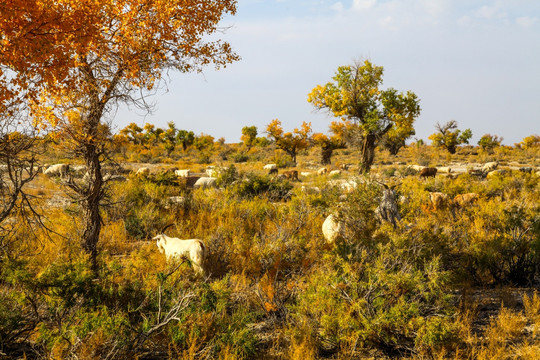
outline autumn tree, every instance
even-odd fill
[[[242,129],[242,134],[241,139],[245,146],[249,149],[256,143],[257,135],[258,135],[257,128],[256,126],[244,126]]]
[[[458,145],[467,144],[472,136],[472,132],[469,128],[462,131],[458,129],[458,123],[454,119],[443,124],[437,123],[435,127],[437,132],[433,134],[428,137],[432,142],[433,146],[444,148],[451,154],[455,154]]]
[[[409,95],[398,94],[396,90],[390,89],[396,92],[387,98],[387,106],[393,114],[394,125],[385,135],[382,140],[382,146],[386,149],[393,155],[397,155],[400,149],[405,146],[407,140],[416,134],[414,126],[415,117],[419,115],[420,108],[419,107],[418,102],[408,101],[407,96]]]
[[[321,164],[326,165],[331,164],[331,158],[333,154],[334,150],[346,148],[345,138],[346,126],[343,122],[337,122],[335,121],[331,123],[330,128],[332,135],[329,136],[325,134],[320,133],[316,133],[312,135],[312,139],[313,143],[321,148]]]
[[[360,147],[361,157],[361,172],[369,172],[374,160],[375,148],[392,129],[406,123],[412,124],[420,112],[419,100],[413,92],[399,93],[394,89],[381,90],[383,67],[376,66],[367,60],[362,63],[356,61],[352,66],[339,66],[331,83],[316,86],[308,96],[308,102],[312,103],[315,108],[326,110],[334,116],[339,118],[348,123],[348,133],[346,138],[350,144]],[[411,132],[404,130],[404,134]]]
[[[169,127],[160,133],[161,140],[163,143],[168,156],[172,155],[171,154],[175,149],[177,144],[177,140],[176,138],[178,130],[176,128],[175,123],[171,121],[172,122],[168,122],[167,126]]]
[[[152,124],[146,123],[143,128],[145,132],[144,133],[144,143],[146,146],[146,148],[154,147],[157,146],[161,138],[161,134],[165,131],[164,130],[160,128],[156,128],[156,126]]]
[[[519,143],[515,144],[517,148],[528,149],[539,147],[540,147],[540,135],[531,135],[526,137]]]
[[[478,144],[483,150],[488,152],[489,153],[493,153],[493,149],[496,147],[500,146],[503,139],[503,138],[496,135],[486,134],[482,136],[478,142]]]
[[[193,142],[193,146],[198,150],[200,151],[209,150],[214,146],[214,137],[210,135],[202,133],[200,135],[195,137]]]
[[[302,122],[301,129],[295,128],[293,132],[284,132],[281,123],[278,119],[274,119],[267,127],[266,131],[269,137],[275,144],[279,148],[286,152],[290,157],[291,155],[292,162],[296,163],[296,159],[298,152],[307,148],[308,149],[311,130],[311,123]]]
[[[119,133],[127,138],[127,140],[136,145],[143,145],[144,143],[144,139],[143,128],[139,127],[138,125],[134,123],[130,123],[129,125],[122,129],[121,129]]]
[[[238,59],[227,42],[208,40],[210,35],[219,30],[218,24],[225,13],[235,14],[236,0],[172,0],[166,1],[144,0],[62,0],[48,1],[26,0],[3,0],[0,6],[0,101],[23,95],[33,107],[32,116],[40,127],[52,126],[60,129],[78,144],[76,153],[84,159],[88,173],[88,186],[71,188],[77,193],[82,212],[82,247],[90,256],[93,267],[97,270],[97,248],[102,222],[100,209],[105,196],[101,165],[105,155],[105,145],[102,125],[111,120],[118,103],[129,103],[143,109],[149,109],[145,97],[159,85],[168,70],[177,70],[181,72],[201,71],[204,66],[212,63],[218,68]]]
[[[178,130],[176,137],[177,142],[182,145],[183,152],[184,151],[186,151],[188,147],[192,145],[193,144],[195,139],[195,135],[193,131],[182,130]]]

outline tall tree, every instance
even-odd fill
[[[376,146],[391,129],[398,126],[400,122],[407,120],[411,125],[420,112],[419,100],[413,92],[399,93],[394,89],[379,90],[382,83],[383,67],[376,66],[367,60],[362,63],[356,61],[352,66],[339,66],[332,81],[323,86],[319,85],[314,88],[308,96],[308,100],[318,109],[324,109],[348,123],[348,133],[347,138],[350,143],[359,147],[361,152],[361,172],[368,172],[373,164]]]
[[[103,136],[103,126],[119,103],[130,103],[144,109],[149,109],[144,95],[158,86],[163,74],[170,70],[177,70],[181,72],[201,71],[204,66],[213,63],[218,68],[238,59],[228,43],[217,40],[208,42],[209,36],[219,30],[218,24],[224,14],[236,12],[236,0],[172,0],[166,1],[144,0],[3,0],[0,7],[0,102],[23,93],[32,102],[34,119],[42,126],[50,125],[61,128],[77,145],[76,151],[85,161],[89,177],[88,186],[79,187],[72,183],[72,189],[77,193],[82,210],[82,247],[90,255],[93,266],[97,270],[97,247],[102,222],[100,206],[105,197],[104,185],[101,168],[106,142]]]
[[[346,128],[345,124],[334,121],[330,124],[330,129],[333,135],[329,136],[325,134],[320,133],[316,133],[312,135],[312,139],[314,144],[320,146],[321,150],[321,164],[326,165],[331,164],[331,158],[333,154],[334,150],[346,148],[345,137],[345,132]]]
[[[256,139],[258,134],[256,126],[244,126],[242,129],[242,134],[241,139],[246,147],[249,149],[256,143]]]
[[[472,132],[469,128],[462,131],[458,129],[458,124],[456,120],[452,120],[443,124],[437,123],[435,127],[437,132],[427,137],[432,141],[432,145],[439,147],[445,148],[448,152],[452,154],[456,153],[457,147],[462,144],[468,144],[470,139],[472,136]]]
[[[176,137],[177,142],[182,145],[183,152],[184,151],[186,151],[188,147],[192,145],[195,139],[195,135],[193,131],[182,130],[178,130]]]
[[[176,128],[175,123],[171,121],[172,122],[168,122],[168,128],[161,132],[160,137],[164,144],[164,147],[167,153],[167,156],[170,156],[173,151],[175,150],[177,143],[176,137],[177,135],[178,130]]]
[[[308,147],[310,138],[311,128],[311,123],[303,122],[301,129],[295,128],[293,132],[284,132],[281,123],[278,119],[274,119],[267,127],[266,131],[268,135],[274,142],[276,146],[286,152],[295,164],[298,152]]]
[[[143,129],[140,127],[135,123],[130,123],[129,125],[124,128],[120,130],[120,134],[126,136],[127,139],[132,143],[136,145],[142,145],[144,144],[144,140]]]
[[[493,149],[500,146],[503,139],[503,138],[496,135],[488,134],[484,134],[480,139],[477,144],[485,151],[491,154],[493,153]]]

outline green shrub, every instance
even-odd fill
[[[221,188],[224,188],[232,184],[240,179],[241,177],[236,168],[232,163],[229,167],[219,172],[216,182],[217,182],[217,186]]]
[[[247,154],[243,153],[237,153],[233,154],[232,158],[235,163],[243,163],[248,161],[249,160],[249,156]]]
[[[367,349],[383,349],[389,354],[415,351],[422,347],[433,347],[452,346],[457,336],[457,327],[452,315],[455,310],[452,304],[453,298],[448,289],[448,274],[442,270],[439,259],[435,258],[423,264],[416,264],[408,253],[408,249],[399,249],[390,244],[378,246],[372,254],[365,253],[366,257],[355,261],[329,254],[324,257],[324,264],[306,278],[306,288],[298,295],[298,304],[291,309],[299,321],[311,320],[317,328],[320,350],[351,354],[356,350]]]
[[[233,188],[233,192],[239,196],[245,198],[251,198],[255,196],[263,196],[273,201],[279,201],[287,199],[290,197],[290,191],[293,187],[289,181],[276,178],[272,178],[267,175],[261,176],[253,174],[249,174],[246,180],[236,183]]]

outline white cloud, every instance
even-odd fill
[[[519,17],[516,19],[516,23],[521,26],[524,27],[529,27],[535,24],[538,20],[538,18],[536,17],[531,17],[526,16],[522,17]]]
[[[445,13],[448,9],[448,1],[446,0],[420,0],[421,5],[426,11],[430,16],[437,17]]]
[[[338,3],[334,3],[331,7],[331,9],[335,10],[336,11],[341,13],[344,9],[344,7],[342,3],[340,2],[336,2]]]
[[[472,19],[470,16],[466,15],[457,19],[457,24],[461,26],[467,26],[472,24]]]
[[[361,11],[370,9],[374,7],[376,3],[376,0],[353,0],[352,9],[355,10]]]
[[[506,14],[500,2],[496,2],[493,6],[489,6],[485,5],[476,10],[475,15],[476,17],[481,18],[490,19],[501,18],[505,18]]]
[[[384,27],[391,27],[394,23],[394,18],[391,16],[387,16],[379,20],[379,24]]]

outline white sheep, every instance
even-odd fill
[[[452,171],[453,170],[449,167],[437,167],[438,172],[441,173],[446,173],[450,174]]]
[[[44,174],[50,177],[54,176],[58,176],[63,177],[67,176],[69,169],[69,165],[67,164],[56,164],[48,167],[44,172]]]
[[[277,168],[277,164],[267,164],[265,165],[264,165],[263,169],[266,170],[278,169]]]
[[[324,168],[320,168],[317,172],[317,175],[324,175],[328,173],[328,169],[326,167],[322,167]]]
[[[213,177],[201,177],[194,183],[193,187],[196,188],[208,188],[212,187],[213,188],[217,187],[217,179]]]
[[[497,161],[493,161],[495,162],[489,162],[485,163],[482,167],[482,171],[485,175],[486,174],[498,168],[499,162]]]
[[[136,173],[136,176],[141,176],[145,177],[149,176],[150,172],[150,169],[147,167],[142,167],[138,169]]]
[[[416,171],[416,172],[420,172],[425,166],[422,166],[414,164],[413,165],[409,165],[408,168],[410,168]]]
[[[199,239],[185,239],[187,240],[167,236],[164,234],[159,234],[152,239],[156,240],[156,244],[160,252],[165,254],[168,260],[181,257],[185,255],[189,258],[193,266],[194,270],[201,274],[204,274],[203,264],[206,257],[206,247],[203,241]]]
[[[325,220],[322,225],[322,229],[323,235],[326,240],[327,244],[332,244],[342,235],[344,228],[343,223],[336,218],[333,214],[330,214]]]
[[[184,169],[180,170],[175,170],[175,175],[179,177],[188,177],[190,174],[190,170],[188,169]]]
[[[333,170],[329,172],[329,176],[341,175],[341,170]]]

